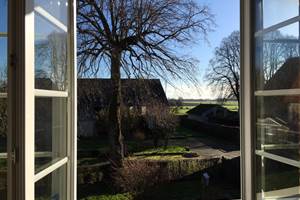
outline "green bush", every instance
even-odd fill
[[[93,196],[82,199],[80,200],[132,200],[134,199],[133,195],[132,195],[129,193],[124,193],[124,194],[108,195]]]

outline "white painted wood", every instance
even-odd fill
[[[70,89],[71,93],[70,100],[71,98],[70,109],[70,133],[71,131],[70,138],[70,157],[71,161],[69,162],[71,167],[68,179],[72,183],[68,186],[70,186],[70,190],[71,194],[68,197],[69,200],[77,200],[77,56],[76,58],[77,52],[77,48],[76,43],[77,45],[76,28],[76,6],[77,0],[69,0],[70,24],[70,47],[69,45],[70,51],[70,62],[71,60],[70,67],[70,78],[71,84]]]
[[[8,97],[7,93],[0,93],[0,99],[3,98],[7,98]]]
[[[25,39],[24,41],[25,45],[23,50],[24,54],[23,74],[20,74],[24,80],[24,85],[19,92],[25,96],[22,102],[21,102],[24,106],[24,113],[22,113],[23,121],[24,125],[22,134],[24,134],[23,140],[21,142],[23,147],[20,153],[24,156],[22,161],[24,165],[24,171],[23,169],[24,177],[24,197],[20,197],[20,199],[31,200],[35,198],[35,186],[34,181],[35,161],[34,154],[35,140],[34,133],[35,129],[34,116],[35,99],[34,98],[34,84],[35,74],[34,70],[35,56],[34,48],[35,50],[34,41],[34,0],[26,0],[25,17],[25,28],[23,33],[19,33],[25,35]]]
[[[285,164],[299,168],[300,168],[300,161],[293,160],[285,157],[280,156],[273,154],[260,150],[257,150],[255,151],[256,155],[257,155],[273,160],[283,163],[285,163]]]
[[[68,27],[65,25],[55,17],[52,15],[50,13],[40,6],[36,6],[34,9],[36,13],[37,14],[38,14],[49,22],[54,25],[61,30],[65,32],[68,32]]]
[[[7,37],[8,35],[8,34],[4,32],[0,32],[0,38],[3,37]]]
[[[35,88],[34,95],[37,97],[66,97],[64,98],[68,97],[68,92],[64,91],[47,90],[36,89]]]
[[[277,190],[270,191],[266,192],[260,193],[257,194],[257,200],[272,200],[281,199],[285,197],[286,197],[287,200],[289,199],[291,200],[296,198],[289,198],[287,197],[295,196],[300,194],[300,188],[299,186],[297,187],[293,187]],[[264,196],[264,198],[263,199],[260,197]]]
[[[0,159],[7,159],[8,154],[6,153],[0,153]]]
[[[278,149],[284,150],[291,149],[298,150],[300,148],[300,144],[262,144],[261,147],[265,150],[280,150]]]
[[[61,159],[55,163],[43,170],[35,175],[34,180],[34,182],[36,182],[40,180],[46,176],[50,174],[54,171],[66,164],[68,162],[68,158],[66,157],[62,159]]]
[[[52,157],[52,152],[36,152],[35,155],[36,158],[39,158]],[[0,153],[0,159],[4,159],[8,158],[8,153]]]
[[[275,31],[279,29],[300,21],[300,16],[296,16],[296,17],[291,18],[282,22],[269,27],[262,30],[260,30],[255,33],[255,37],[260,37],[267,33]]]
[[[252,39],[251,14],[251,10],[253,1],[242,0],[240,5],[241,21],[240,19],[241,33],[241,107],[240,111],[241,121],[241,161],[241,199],[246,200],[254,200],[253,179],[253,143],[252,130],[253,125],[251,124],[252,120],[252,95],[253,90],[252,85],[252,58],[251,52],[252,42],[251,37]]]
[[[255,96],[287,96],[300,95],[300,89],[282,89],[280,90],[261,90],[255,91]]]

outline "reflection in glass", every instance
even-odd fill
[[[0,199],[6,199],[7,179],[6,180],[7,174],[7,165],[6,161],[7,157],[6,156],[7,149],[6,145],[7,147],[6,141],[7,143],[7,99],[5,98],[1,98],[0,96]]]
[[[256,191],[258,200],[263,199],[276,199],[297,200],[300,198],[299,175],[299,168],[295,167],[279,162],[270,159],[257,156],[256,159],[257,166],[256,173],[257,180]]]
[[[56,170],[42,179],[35,183],[35,200],[66,200],[66,173],[66,169],[65,164],[64,166]]]
[[[7,20],[8,0],[0,0],[0,199],[7,199],[7,106],[7,68]]]
[[[38,10],[38,12],[40,7],[41,9],[46,11],[51,15],[57,19],[66,26],[68,23],[68,1],[66,0],[35,0],[35,10]]]
[[[40,89],[55,90],[59,90],[61,91],[66,90],[67,85],[66,81],[67,77],[67,20],[66,16],[68,12],[67,11],[67,5],[62,5],[64,1],[56,1],[61,3],[59,7],[55,1],[41,1],[36,1],[35,16],[35,78],[36,76],[35,88]]]
[[[292,159],[300,162],[300,96],[272,96],[270,97],[258,97],[256,102],[257,106],[257,149],[270,153]]]
[[[260,0],[256,2],[261,2],[263,10],[263,27],[266,28],[271,26],[289,19],[295,17],[299,15],[299,1],[297,0],[284,0],[284,4],[282,0]]]
[[[259,90],[274,90],[279,89],[300,88],[300,64],[299,51],[300,47],[299,38],[299,23],[295,23],[289,26],[261,35],[256,38],[256,51],[255,60],[257,79],[256,88]]]
[[[40,171],[45,168],[49,166],[60,159],[66,156],[66,141],[67,131],[66,122],[67,118],[66,113],[66,109],[67,99],[63,98],[36,98],[35,105],[35,160],[36,172]]]
[[[7,31],[7,21],[9,20],[7,20],[8,0],[0,0],[0,14],[1,12],[0,21],[0,34],[1,32],[4,33],[2,32],[6,33]]]
[[[5,37],[0,37],[0,93],[7,92],[7,38]]]

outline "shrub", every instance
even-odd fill
[[[121,109],[122,121],[122,126],[121,124],[122,130],[122,134],[126,137],[130,136],[134,136],[134,134],[138,134],[138,138],[142,138],[144,136],[141,136],[144,126],[142,114],[136,109],[131,109],[123,106]],[[109,133],[108,132],[110,127],[109,118],[109,109],[103,109],[98,112],[97,112],[98,130],[100,134],[100,135]]]
[[[145,120],[147,124],[148,129],[149,129],[151,134],[154,141],[154,146],[157,147],[160,139],[164,139],[164,146],[166,147],[168,144],[169,138],[172,133],[174,133],[178,125],[178,120],[177,116],[173,113],[169,107],[164,105],[157,105],[147,109],[147,112],[145,116]]]
[[[116,185],[115,186],[124,192],[129,192],[135,194],[139,194],[143,193],[146,189],[158,183],[160,179],[159,178],[159,166],[146,161],[141,161],[125,160],[122,168],[116,168],[112,177],[113,181]]]

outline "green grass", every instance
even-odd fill
[[[107,152],[109,149],[108,140],[107,138],[93,137],[91,138],[80,138],[78,141],[78,148],[79,152],[81,150],[88,151],[90,150],[102,152]]]
[[[193,137],[199,137],[204,138],[202,137],[207,137],[207,135],[203,134],[200,133],[184,127],[183,126],[179,126],[181,127],[178,127],[176,131],[172,136],[175,137],[180,137],[184,138]]]
[[[139,156],[158,155],[162,155],[179,154],[183,154],[188,152],[185,147],[175,146],[170,146],[166,147],[162,147],[147,149],[147,150],[135,153],[132,155]]]
[[[109,152],[109,143],[108,138],[92,137],[90,138],[80,138],[78,141],[78,151],[88,152],[91,151],[96,151],[100,153],[98,154],[104,154]],[[127,150],[130,152],[134,152],[141,148],[141,145],[135,141],[125,141],[125,143],[127,146]]]
[[[77,162],[78,166],[92,165],[97,164],[102,162],[104,162],[95,157],[86,157],[84,158],[79,158],[78,160],[78,164]]]
[[[238,106],[236,105],[237,106],[233,105],[224,105],[223,107],[227,108],[228,110],[237,112],[238,110]]]
[[[122,194],[108,195],[92,196],[85,198],[80,199],[82,200],[133,200],[134,198],[131,194],[127,193]]]
[[[176,115],[186,115],[188,111],[195,107],[196,106],[181,106],[177,107],[172,107],[172,109]]]
[[[213,101],[199,101],[187,102],[183,102],[183,106],[175,107],[173,106],[172,108],[175,114],[178,115],[186,115],[189,110],[190,110],[197,106],[195,105],[204,104],[220,104],[219,102],[215,101],[211,100]],[[238,102],[236,101],[228,101],[224,103],[223,106],[224,107],[231,111],[238,111]]]

